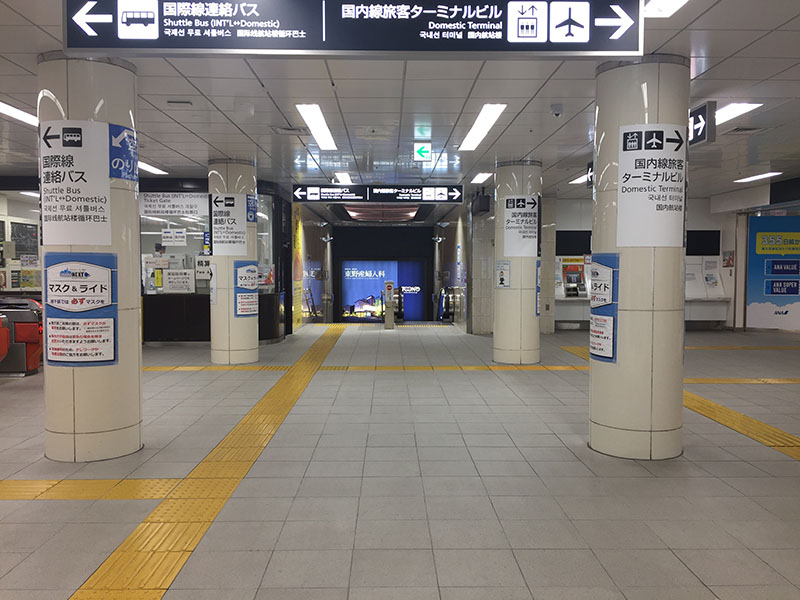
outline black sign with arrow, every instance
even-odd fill
[[[691,109],[689,115],[689,131],[688,144],[690,148],[704,143],[713,143],[716,139],[716,101],[709,101]]]
[[[295,185],[293,189],[293,202],[358,203],[396,203],[400,202],[417,203],[461,203],[463,198],[463,186],[407,185],[385,185],[377,186],[355,185]]]
[[[166,56],[207,50],[218,51],[233,50],[257,53],[299,54],[314,51],[334,55],[362,52],[406,53],[411,52],[504,52],[538,54],[610,56],[637,56],[643,53],[643,23],[640,0],[589,0],[577,1],[543,0],[465,3],[452,0],[417,0],[411,3],[302,0],[250,0],[243,2],[152,0],[65,0],[65,48],[82,54],[158,52]]]

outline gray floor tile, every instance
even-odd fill
[[[437,579],[431,549],[414,549],[412,550],[354,550],[353,555],[352,573],[350,579],[350,587],[421,587],[436,586]]]
[[[510,550],[484,550],[466,549],[462,550],[442,549],[436,549],[435,553],[437,573],[440,587],[521,587],[524,583],[514,556]]]
[[[261,583],[261,587],[274,588],[306,588],[347,587],[349,578],[352,550],[313,550],[311,551],[274,551]]]
[[[355,522],[351,519],[336,521],[338,520],[321,521],[314,520],[288,521],[284,525],[276,545],[276,550],[339,550],[352,549],[355,532]]]
[[[601,549],[596,551],[596,555],[611,577],[619,587],[654,587],[677,586],[701,586],[700,582],[684,564],[669,550],[661,550],[643,549],[629,550]]]
[[[514,553],[527,583],[530,588],[539,587],[591,587],[614,588],[613,583],[600,563],[591,551],[582,549],[552,550],[516,550]]]
[[[703,549],[695,550],[675,550],[676,555],[707,586],[750,585],[781,585],[786,583],[785,579],[781,576],[764,561],[747,549]]]
[[[431,548],[431,536],[427,520],[372,520],[359,518],[355,540],[355,549],[420,549]]]

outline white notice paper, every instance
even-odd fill
[[[114,318],[95,318],[67,319],[47,318],[46,323],[46,345],[48,361],[57,362],[98,362],[114,360]]]
[[[162,291],[166,293],[195,293],[195,277],[193,269],[177,269],[169,270],[162,271]]]
[[[614,358],[614,317],[590,314],[590,353],[594,355],[606,358]]]
[[[504,257],[536,257],[538,253],[538,231],[539,195],[536,196],[524,196],[503,198],[499,201],[504,207],[503,217],[504,221]]]
[[[620,139],[618,181],[617,227],[617,247],[681,247],[683,243],[686,172],[686,123],[682,125],[669,124],[629,125],[620,127]]]
[[[109,155],[109,129],[107,123],[95,121],[62,120],[40,122],[39,139],[42,236],[44,245],[61,245],[86,244],[89,239],[93,245],[111,245]]]
[[[187,246],[186,230],[184,229],[162,229],[162,246]]]
[[[591,265],[591,288],[590,307],[594,308],[611,304],[613,296],[613,269],[607,266],[595,263]]]
[[[203,193],[159,192],[146,192],[139,194],[140,210],[140,215],[161,216],[174,216],[178,215],[199,217],[208,216],[208,195]]]
[[[496,271],[495,288],[510,288],[511,284],[510,280],[511,276],[511,260],[496,260]]]

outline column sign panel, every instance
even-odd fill
[[[110,50],[117,54],[151,52],[178,54],[205,50],[297,54],[315,51],[339,55],[351,52],[521,52],[564,55],[625,56],[642,55],[643,27],[639,0],[594,0],[572,1],[556,0],[455,2],[451,0],[418,0],[414,2],[363,2],[324,0],[175,1],[171,0],[66,0],[66,49],[102,53]]]
[[[211,236],[211,250],[213,256],[243,256],[247,254],[247,194],[209,194],[209,205]]]
[[[539,195],[535,196],[528,196],[505,198],[500,201],[504,204],[503,218],[504,222],[504,249],[503,256],[508,257],[536,257],[538,253],[538,235]]]
[[[138,145],[135,131],[127,127],[95,121],[61,120],[41,122],[39,128],[39,161],[43,243],[47,245],[61,245],[84,244],[90,239],[94,245],[111,245],[110,177],[138,182]]]
[[[619,255],[614,253],[605,254],[596,253],[592,255],[590,270],[591,275],[590,320],[590,358],[605,362],[616,362],[618,316],[619,262]]]
[[[620,126],[620,140],[618,182],[617,227],[617,247],[682,247],[684,240],[684,218],[686,175],[686,126],[673,124],[645,124]]]
[[[45,269],[44,297],[45,311],[44,319],[45,355],[48,364],[56,366],[103,366],[117,364],[117,254],[85,253],[46,253],[44,261]]]
[[[258,266],[256,261],[248,260],[239,260],[234,262],[234,284],[235,306],[235,317],[249,317],[258,315]]]

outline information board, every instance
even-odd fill
[[[100,253],[46,253],[44,259],[45,270],[44,303],[45,356],[48,364],[59,366],[104,366],[116,364],[118,358],[117,347],[117,255]]]
[[[161,237],[162,237],[162,246],[186,246],[187,242],[186,229],[162,229]]]
[[[358,185],[345,186],[341,185],[320,186],[310,185],[295,185],[293,190],[294,202],[355,203],[367,202],[372,203],[463,203],[463,186],[409,185],[378,185],[374,186]]]
[[[256,261],[252,260],[239,260],[234,262],[234,285],[235,307],[235,317],[250,317],[258,315],[258,266]]]
[[[540,207],[538,200],[541,196],[518,196],[502,198],[501,203],[504,207],[503,217],[504,237],[504,257],[536,257],[538,253],[538,220]]]
[[[511,261],[507,259],[502,260],[496,260],[495,277],[495,287],[500,289],[505,288],[511,288]]]
[[[145,192],[139,194],[140,214],[151,216],[181,216],[204,217],[209,215],[209,209],[208,194],[204,193],[160,192]]]
[[[13,220],[10,224],[11,228],[11,234],[10,238],[14,245],[14,256],[6,256],[5,259],[12,259],[21,260],[24,255],[38,255],[40,243],[39,238],[39,227],[38,224],[14,222]]]
[[[445,0],[418,0],[414,2],[365,2],[305,0],[249,0],[245,2],[149,0],[66,0],[65,11],[66,50],[112,50],[118,54],[157,50],[160,55],[180,54],[205,50],[292,54],[313,51],[337,54],[356,52],[520,52],[565,55],[641,55],[643,47],[643,25],[640,0],[585,0],[581,1],[547,0],[462,3]]]
[[[211,239],[211,254],[217,256],[242,256],[247,254],[247,194],[227,194],[221,195],[209,194],[208,200],[209,204]]]
[[[188,294],[195,293],[195,274],[193,269],[165,269],[162,274],[162,290],[164,293],[181,294]]]
[[[620,137],[617,203],[617,247],[682,247],[684,243],[684,217],[686,178],[686,126],[673,124],[643,124],[620,126]]]
[[[616,350],[618,319],[619,261],[619,254],[613,253],[596,253],[592,255],[590,268],[591,284],[589,341],[590,357],[595,360],[606,362],[616,362],[617,356]]]

